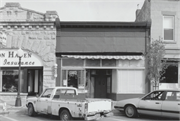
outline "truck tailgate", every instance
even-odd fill
[[[106,112],[108,112],[112,110],[112,107],[111,100],[103,99],[87,99],[88,101],[88,111],[87,109],[88,113]]]

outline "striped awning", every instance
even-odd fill
[[[126,60],[124,59],[131,60],[133,59],[138,60],[143,59],[143,56],[131,56],[127,55],[129,56],[125,56],[111,55],[62,55],[62,57],[72,58],[77,59],[119,59]]]

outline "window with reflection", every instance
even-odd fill
[[[51,94],[53,90],[54,89],[46,89],[42,96],[40,97],[50,98]]]
[[[174,61],[167,61],[167,67],[164,72],[161,76],[160,79],[160,83],[178,83],[178,62]]]
[[[170,101],[180,101],[180,92],[172,91],[168,91],[170,92],[167,92],[165,100]]]
[[[146,100],[164,100],[165,92],[163,91],[155,91],[151,93],[142,99]]]
[[[63,80],[67,80],[67,84],[64,85],[63,83],[64,86],[73,87],[80,89],[84,89],[85,87],[84,70],[63,70],[63,74],[62,72],[63,76]]]
[[[18,79],[19,81],[18,77],[19,71],[17,70],[3,70],[2,73],[2,92],[17,92],[18,88]]]

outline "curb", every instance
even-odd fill
[[[26,106],[22,106],[18,107],[14,106],[7,106],[7,109],[10,110],[17,110],[21,109],[26,108]]]
[[[9,111],[5,110],[7,111],[0,111],[0,114],[9,114]]]

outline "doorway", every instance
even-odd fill
[[[94,77],[94,98],[107,98],[107,86],[108,88],[107,82],[109,79],[110,77],[111,79],[111,70],[108,70],[100,69],[98,70],[90,70],[92,71],[91,73],[92,75],[90,76]]]
[[[28,96],[35,96],[37,94],[41,93],[41,88],[42,84],[41,86],[42,78],[42,70],[40,69],[28,69],[27,72],[27,88]]]

